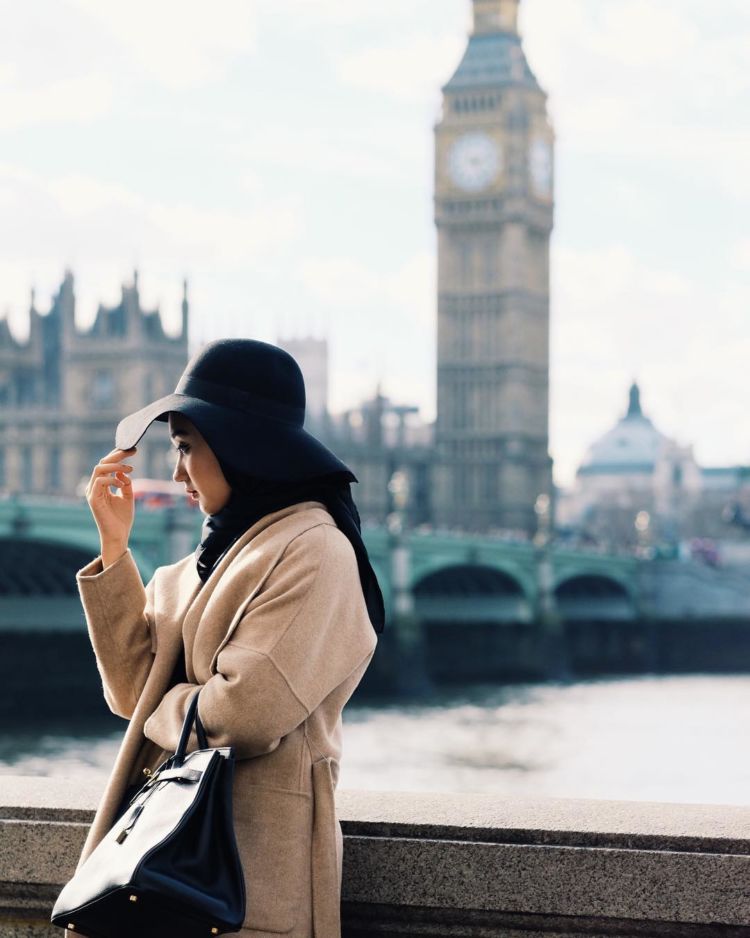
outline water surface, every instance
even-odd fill
[[[421,704],[350,705],[346,710],[340,788],[493,793],[503,796],[545,796],[743,804],[750,802],[750,749],[747,744],[750,721],[750,675],[715,676],[696,675],[595,680],[563,684],[476,685],[443,692]],[[123,733],[78,725],[50,732],[37,728],[0,737],[0,774],[107,778]]]

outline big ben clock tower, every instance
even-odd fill
[[[435,478],[435,520],[439,524],[471,530],[506,529],[534,531],[534,502],[540,493],[551,493],[551,462],[548,452],[549,301],[549,245],[553,222],[553,133],[547,117],[546,98],[526,60],[518,31],[518,0],[473,0],[474,25],[464,57],[443,90],[443,113],[436,127],[435,214],[438,235],[437,450],[439,463]]]

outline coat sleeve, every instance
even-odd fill
[[[238,758],[253,758],[273,751],[283,738],[303,722],[322,700],[373,654],[376,640],[362,592],[353,548],[346,536],[333,525],[319,525],[297,536],[290,542],[262,591],[249,605],[228,642],[221,649],[216,660],[216,671],[201,688],[198,710],[210,746],[233,746]],[[144,734],[168,751],[175,751],[189,700],[200,684],[181,683],[169,690],[144,726]],[[194,730],[188,749],[197,747]]]
[[[117,561],[104,569],[101,554],[76,573],[76,578],[88,629],[103,687],[104,698],[111,711],[122,718],[130,719],[145,684],[154,658],[153,647],[153,628],[154,578],[145,587],[129,548]]]

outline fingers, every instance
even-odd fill
[[[133,466],[126,463],[118,462],[114,462],[106,463],[102,461],[93,468],[92,477],[95,476],[112,473],[117,471],[124,472],[128,472],[133,471]]]
[[[128,450],[113,450],[94,467],[87,488],[87,495],[109,495],[109,486],[115,486],[124,490],[131,486],[131,481],[127,474],[133,472],[134,466],[121,461],[121,456],[135,452],[135,447]],[[103,482],[105,488],[101,488]]]
[[[107,486],[112,485],[117,485],[118,487],[131,486],[131,479],[125,474],[131,472],[133,467],[122,464],[111,464],[108,466],[97,465],[93,471],[87,487],[87,492],[93,492],[98,484],[103,483]]]
[[[116,448],[112,450],[104,457],[100,460],[100,464],[107,463],[118,462],[127,454],[133,454],[137,452],[137,448],[133,447],[127,450],[118,449]]]
[[[131,485],[131,480],[127,477],[121,479],[117,476],[111,477],[103,475],[92,480],[91,486],[92,488],[98,485],[103,485],[106,487],[113,485],[123,487]]]
[[[122,497],[132,498],[132,486],[129,479],[122,480],[116,477],[100,476],[91,482],[86,493],[87,499],[90,501],[97,499],[112,497],[119,497],[109,491],[110,486],[114,486],[120,489]]]

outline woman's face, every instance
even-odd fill
[[[185,416],[176,412],[170,412],[168,416],[169,427],[173,445],[177,452],[177,460],[173,475],[175,481],[185,483],[187,490],[198,504],[203,514],[215,514],[227,504],[232,491],[213,452],[194,424]]]

